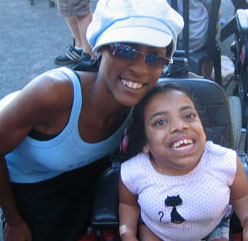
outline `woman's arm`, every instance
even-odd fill
[[[123,183],[120,176],[119,183],[119,211],[120,229],[120,233],[122,241],[128,240],[129,241],[137,241],[137,227],[140,214],[140,210],[137,201],[137,195],[132,194],[126,187]]]
[[[44,133],[52,131],[57,126],[62,115],[65,111],[61,105],[66,106],[62,98],[58,98],[64,94],[60,92],[67,89],[73,90],[69,88],[64,88],[62,83],[66,83],[66,81],[58,80],[50,76],[42,75],[31,82],[6,106],[1,109],[0,114],[0,194],[0,204],[3,211],[6,222],[4,232],[5,241],[32,241],[32,236],[29,228],[22,218],[19,212],[14,198],[9,180],[8,170],[6,166],[5,156],[19,145],[33,128],[36,128]],[[70,96],[69,94],[67,101],[70,101]]]
[[[248,187],[247,178],[242,166],[240,159],[237,156],[237,170],[233,184],[231,186],[231,202],[236,214],[238,217],[240,221],[243,228],[243,239],[244,241],[248,241]]]

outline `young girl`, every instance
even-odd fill
[[[136,240],[137,226],[141,213],[141,222],[139,236],[140,240],[193,241],[198,241],[205,238],[209,240],[228,240],[228,236],[216,235],[209,238],[209,234],[220,224],[222,220],[230,214],[229,203],[230,199],[236,213],[240,220],[243,228],[243,240],[248,241],[248,186],[245,174],[242,168],[240,160],[235,151],[217,145],[210,141],[206,141],[206,135],[194,103],[191,97],[179,86],[172,84],[166,84],[154,88],[136,107],[133,114],[133,121],[128,132],[129,143],[128,144],[127,155],[130,159],[121,165],[121,170],[119,191],[120,195],[119,213],[120,219],[120,233],[122,240]]]

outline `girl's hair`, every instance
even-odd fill
[[[144,112],[147,105],[150,101],[152,97],[160,93],[165,93],[170,91],[175,90],[182,92],[188,97],[190,98],[199,114],[198,109],[193,98],[186,89],[185,90],[182,86],[172,83],[168,83],[164,84],[159,84],[156,86],[149,92],[147,94],[142,100],[139,104],[136,105],[133,112],[132,119],[130,125],[127,130],[128,142],[127,151],[124,159],[128,159],[143,151],[143,148],[147,142],[144,123]]]

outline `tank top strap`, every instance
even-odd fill
[[[82,104],[82,96],[81,85],[80,80],[77,75],[74,71],[66,67],[62,67],[58,69],[66,74],[72,82],[73,84],[73,101],[70,118],[67,126],[73,126],[74,129],[76,125],[77,127],[78,125],[79,115],[80,115]]]

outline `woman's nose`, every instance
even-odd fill
[[[137,55],[134,59],[130,61],[130,65],[133,70],[137,70],[147,72],[149,72],[149,65],[146,63],[145,58],[143,55],[139,54],[137,54]]]

